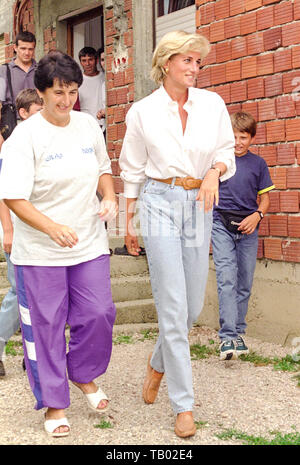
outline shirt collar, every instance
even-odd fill
[[[158,90],[159,95],[164,103],[173,111],[178,111],[178,103],[175,101],[171,99],[171,98],[165,89],[163,85],[162,84]],[[195,90],[193,87],[189,87],[188,90],[188,98],[183,107],[187,110],[192,107],[192,106],[195,101]]]
[[[28,72],[33,69],[36,68],[37,63],[36,62],[33,58],[32,63],[28,71]],[[16,67],[20,69],[22,69],[15,63],[16,57],[12,59],[11,64],[10,62],[11,67]]]

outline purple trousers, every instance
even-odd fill
[[[112,331],[116,313],[115,305],[112,300],[110,278],[110,255],[103,255],[95,259],[72,266],[45,267],[41,266],[25,266],[15,265],[16,280],[26,368],[31,388],[37,401],[35,408],[40,409],[46,407],[61,409],[67,408],[70,404],[68,379],[80,383],[86,383],[90,382],[105,372],[110,360],[112,348]],[[66,322],[70,327],[70,337],[68,354],[65,336]]]

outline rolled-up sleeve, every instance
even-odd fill
[[[1,151],[1,162],[0,185],[0,199],[22,199],[29,200],[32,192],[34,180],[34,156],[33,149],[30,142],[30,137],[21,127],[17,127],[9,138],[3,143]]]
[[[139,194],[141,186],[146,179],[145,171],[148,155],[145,143],[145,139],[137,111],[134,104],[127,113],[126,120],[127,128],[121,151],[119,162],[121,170],[121,178],[124,182],[124,196],[130,198],[137,198]]]
[[[222,100],[217,135],[217,142],[215,151],[213,159],[213,164],[220,162],[224,163],[228,169],[220,179],[221,182],[227,180],[235,174],[236,168],[234,150],[235,142],[234,135],[230,118],[224,102]]]
[[[4,66],[0,66],[0,102],[4,102],[6,99],[6,67]]]

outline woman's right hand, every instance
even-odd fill
[[[71,248],[76,245],[78,241],[78,237],[75,231],[71,228],[65,225],[54,223],[49,229],[48,234],[50,238],[60,246],[63,247],[67,247]]]
[[[132,234],[127,234],[125,237],[125,243],[127,250],[129,254],[135,256],[139,256],[139,254],[141,250],[139,246],[138,239],[134,232],[132,236]]]

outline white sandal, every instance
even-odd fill
[[[105,393],[104,393],[100,387],[98,387],[98,389],[95,393],[85,394],[86,397],[88,402],[89,407],[94,411],[98,413],[102,413],[106,411],[108,409],[108,405],[104,408],[97,408],[101,400],[108,400],[108,398]]]
[[[69,435],[70,431],[70,425],[66,417],[64,417],[60,419],[51,419],[45,420],[44,425],[45,430],[50,436],[55,437],[64,437]],[[69,429],[69,431],[61,432],[55,432],[55,430],[62,426],[67,426]]]

